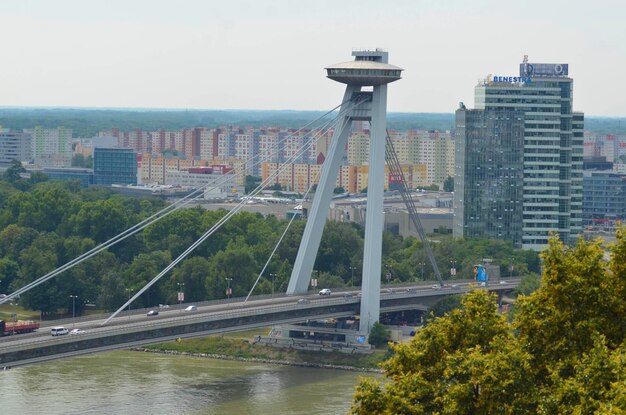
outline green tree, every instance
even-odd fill
[[[26,169],[22,165],[22,163],[18,160],[12,160],[10,167],[3,173],[3,178],[9,182],[14,183],[21,178],[20,174],[26,172]]]
[[[452,311],[461,307],[462,295],[451,295],[443,298],[431,306],[430,306],[428,310],[430,315],[434,318],[438,317],[442,317],[446,314]]]
[[[185,296],[185,301],[190,302],[202,301],[207,299],[205,287],[205,282],[207,278],[209,270],[209,263],[206,258],[198,257],[193,257],[183,261],[181,265],[174,270],[172,277],[166,284],[167,292],[168,290],[167,298],[170,303],[177,303],[178,283],[182,283]]]
[[[29,182],[34,185],[38,183],[44,182],[48,180],[48,176],[45,173],[36,171],[31,173]]]
[[[454,190],[454,178],[450,176],[448,176],[444,182],[443,185],[443,191],[446,192],[453,192]]]
[[[38,235],[37,231],[31,228],[23,227],[13,224],[9,225],[0,232],[0,255],[15,260],[19,259],[19,254],[25,249],[31,245]]]
[[[602,335],[593,337],[593,347],[578,360],[573,369],[573,376],[565,378],[553,374],[554,387],[551,394],[544,399],[541,404],[541,411],[545,413],[598,414],[613,414],[624,413],[626,406],[626,389],[624,385],[626,381],[626,348],[623,344],[613,351],[607,345],[606,340]]]
[[[605,253],[600,241],[586,241],[580,238],[574,247],[568,248],[555,236],[550,241],[548,249],[543,253],[545,267],[541,288],[529,296],[519,298],[516,305],[519,309],[518,320],[516,324],[520,338],[537,361],[538,366],[547,367],[554,362],[561,362],[562,370],[569,371],[581,356],[593,347],[594,337],[597,333],[603,333],[612,349],[623,342],[626,328],[623,323],[626,318],[626,308],[622,305],[626,286],[626,273],[615,262],[626,258],[621,256],[626,240],[622,230],[618,234],[618,242],[611,262],[617,272],[607,272],[607,265],[603,258]]]
[[[125,273],[125,289],[131,290],[133,294],[137,292],[163,270],[172,260],[170,253],[166,251],[154,251],[152,252],[139,254],[133,261]],[[165,295],[161,292],[160,287],[163,283],[163,279],[144,292],[142,296],[137,299],[139,307],[151,307],[157,304],[165,302]]]
[[[74,155],[72,158],[72,167],[85,167],[85,156],[84,156],[81,154],[74,154]]]
[[[74,214],[78,207],[79,203],[75,195],[68,190],[56,184],[41,183],[32,193],[25,193],[12,195],[7,202],[7,208],[11,210],[19,225],[30,227],[42,231],[53,231],[62,225],[67,218]]]
[[[378,322],[375,322],[372,327],[369,335],[368,342],[376,348],[385,345],[388,341],[390,336],[390,332],[385,326]]]
[[[6,202],[11,194],[16,193],[17,191],[11,184],[4,180],[0,180],[0,208],[3,208],[5,206]]]
[[[128,284],[118,271],[106,269],[101,277],[101,281],[100,288],[97,299],[97,305],[105,310],[112,311],[118,309],[127,299],[128,294],[126,290],[128,288]]]
[[[442,414],[501,413],[531,413],[519,411],[507,411],[506,408],[514,408],[518,403],[520,393],[534,390],[527,375],[530,371],[525,354],[515,340],[504,317],[498,314],[495,298],[482,291],[474,291],[463,298],[461,308],[452,311],[444,317],[435,319],[432,323],[422,329],[409,344],[404,343],[393,346],[396,355],[382,365],[385,375],[389,380],[385,385],[369,380],[363,382],[357,387],[352,412],[356,414],[394,414],[398,413],[415,414],[438,413]],[[480,369],[489,368],[488,372]]]
[[[227,297],[225,293],[229,280],[234,297],[239,297],[247,295],[248,291],[251,287],[258,274],[258,265],[252,256],[247,250],[238,248],[228,248],[227,250],[216,253],[209,261],[208,276],[205,280],[205,287],[209,299],[214,299]]]
[[[280,183],[277,182],[272,185],[267,187],[267,190],[271,190],[278,191],[284,190],[283,189]]]
[[[353,225],[349,223],[344,223],[330,222],[326,224],[320,244],[315,265],[315,269],[343,277],[345,281],[349,281],[351,277],[349,268],[351,265],[351,258],[362,252],[363,240]]]
[[[245,193],[248,194],[251,192],[261,183],[262,179],[261,177],[252,176],[248,174],[245,178]]]
[[[602,242],[579,240],[574,247],[566,247],[555,236],[543,254],[545,269],[541,286],[529,296],[519,296],[512,325],[496,312],[495,298],[482,291],[475,291],[464,296],[460,308],[432,321],[414,337],[411,343],[394,347],[395,355],[382,366],[389,381],[384,385],[371,381],[362,382],[357,389],[352,411],[359,414],[406,413],[473,414],[522,414],[537,413],[555,415],[564,413],[585,414],[624,413],[626,409],[626,325],[626,306],[623,299],[626,294],[626,237],[624,228],[617,231],[617,241],[611,248],[611,259],[607,263]]]
[[[99,243],[102,243],[124,231],[129,226],[129,220],[127,210],[120,201],[111,199],[107,200],[99,200],[92,202],[82,203],[78,211],[68,219],[72,233],[82,236],[88,237]]]
[[[55,269],[58,264],[58,253],[61,242],[57,236],[51,233],[39,234],[29,247],[21,251],[18,262],[20,269],[17,277],[13,282],[11,289],[12,291],[29,283]],[[29,291],[21,296],[20,303],[28,308],[42,311],[55,313],[60,308],[66,308],[66,294],[62,289],[58,279],[53,279]]]
[[[345,189],[343,187],[339,186],[340,187],[336,187],[333,191],[334,194],[340,194],[345,193]]]
[[[184,209],[175,212],[162,219],[146,228],[144,232],[144,241],[148,250],[166,250],[170,252],[172,257],[176,257],[181,254],[184,250],[199,238],[202,233],[202,211],[195,209]]]
[[[80,154],[76,154],[72,157],[71,164],[72,167],[85,167],[85,159],[84,155],[79,153]]]
[[[14,261],[5,257],[0,259],[0,293],[7,293],[12,282],[17,278],[19,270],[19,265]]]
[[[517,295],[529,295],[538,289],[539,289],[541,281],[540,277],[537,274],[531,273],[523,276],[519,284],[514,291]]]

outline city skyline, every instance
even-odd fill
[[[523,7],[488,0],[468,5],[455,1],[445,3],[396,1],[392,7],[368,1],[298,3],[297,7],[286,1],[232,1],[228,5],[190,1],[175,9],[167,2],[123,2],[33,1],[1,5],[0,32],[6,39],[17,39],[4,45],[5,64],[0,68],[1,106],[194,109],[325,110],[334,106],[339,87],[325,77],[323,67],[346,60],[346,54],[356,47],[366,49],[382,47],[390,52],[390,63],[404,68],[403,79],[389,89],[389,112],[454,112],[459,101],[472,102],[476,81],[489,75],[514,76],[525,53],[534,62],[569,63],[570,74],[578,80],[573,110],[583,109],[591,116],[626,116],[626,86],[618,82],[621,70],[626,64],[626,29],[619,21],[626,7],[616,1],[597,2],[590,6],[559,1],[550,3],[525,2]]]

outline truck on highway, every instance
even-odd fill
[[[27,333],[32,332],[40,328],[40,323],[33,321],[27,321],[5,322],[4,320],[0,320],[0,336],[6,336],[16,334]]]

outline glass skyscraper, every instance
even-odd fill
[[[511,240],[516,247],[522,248],[522,213],[524,112],[512,110],[468,110],[463,107],[456,111],[455,189],[454,200],[453,233],[454,237],[478,237]]]
[[[524,114],[523,172],[522,211],[522,248],[540,251],[546,247],[551,232],[556,232],[565,243],[572,243],[582,231],[582,165],[583,139],[582,135],[584,118],[582,113],[573,112],[573,80],[568,77],[568,64],[532,64],[525,58],[520,67],[519,76],[490,76],[475,87],[475,109],[498,112],[507,111],[518,111]],[[477,151],[471,148],[464,149],[457,147],[458,151]],[[463,201],[464,208],[468,210],[468,201]],[[471,187],[473,183],[465,183],[465,188]]]

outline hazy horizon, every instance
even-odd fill
[[[309,112],[316,113],[322,113],[328,111],[319,109],[266,109],[244,108],[176,108],[154,107],[95,107],[85,106],[81,107],[75,106],[20,106],[0,105],[0,109],[49,110],[82,110],[105,111],[151,112],[176,112],[195,111],[200,112],[205,111],[209,112],[213,111],[217,112],[221,111],[226,112],[300,112],[305,113]],[[448,115],[454,115],[456,110],[447,112],[423,111],[416,112],[402,111],[388,111],[387,114],[393,114],[397,115],[404,114],[408,115],[417,114]],[[616,115],[618,116],[592,114],[584,113],[585,118],[598,118],[621,119],[626,119],[626,115],[624,116]]]
[[[399,0],[384,3],[374,0],[291,2],[287,0],[233,0],[226,2],[186,1],[173,7],[170,1],[72,0],[27,0],[0,4],[0,35],[7,40],[3,45],[3,64],[0,68],[1,106],[22,107],[204,109],[208,110],[233,109],[324,111],[338,105],[345,86],[327,79],[323,68],[330,64],[352,60],[351,50],[382,47],[389,51],[390,63],[404,68],[403,79],[389,86],[388,111],[406,113],[451,113],[461,100],[472,109],[476,80],[489,74],[516,75],[524,55],[528,55],[530,62],[569,63],[569,74],[574,80],[574,109],[593,116],[626,117],[626,85],[620,81],[626,62],[626,27],[620,17],[626,15],[626,4],[615,0],[587,3],[558,0],[547,2],[532,0],[520,4],[492,0],[462,1]]]

